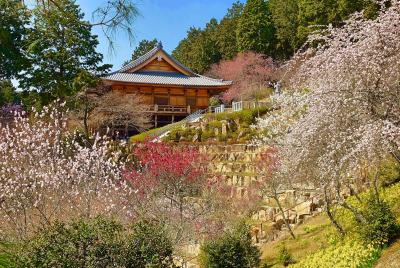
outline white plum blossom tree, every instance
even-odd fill
[[[259,120],[258,127],[264,129],[268,135],[264,136],[264,141],[279,143],[281,159],[285,159],[281,172],[293,178],[308,178],[317,186],[325,190],[327,198],[333,194],[337,203],[353,212],[357,220],[364,221],[362,215],[341,196],[343,187],[351,187],[362,169],[374,172],[381,161],[390,154],[400,162],[400,150],[400,1],[391,1],[390,7],[383,5],[376,19],[366,20],[361,13],[356,13],[340,28],[328,27],[325,32],[311,36],[308,44],[308,48],[297,53],[285,68],[291,74],[285,86],[290,89],[283,93],[278,93],[273,97],[278,110],[273,112],[273,116]],[[278,136],[278,141],[270,138]]]
[[[10,125],[0,125],[0,231],[13,230],[22,238],[39,227],[43,227],[55,221],[67,220],[76,217],[92,217],[100,214],[107,215],[119,215],[125,217],[131,217],[129,197],[136,192],[122,179],[121,172],[124,167],[124,161],[114,161],[119,157],[119,153],[110,149],[110,142],[99,136],[95,137],[93,146],[87,147],[83,145],[78,136],[67,133],[65,128],[66,124],[62,105],[58,104],[54,106],[46,107],[40,112],[35,112],[29,117],[23,114],[18,114]]]

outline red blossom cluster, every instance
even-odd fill
[[[135,165],[129,169],[125,171],[125,179],[129,181],[135,189],[142,193],[147,193],[154,190],[159,187],[180,187],[189,185],[193,186],[205,183],[205,176],[207,173],[207,169],[204,156],[202,156],[197,148],[188,146],[177,146],[164,143],[145,142],[136,144],[133,150],[136,160]]]

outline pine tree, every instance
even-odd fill
[[[135,49],[132,54],[132,60],[134,60],[138,58],[148,52],[152,49],[158,44],[158,40],[156,39],[150,40],[144,39],[140,41],[138,45]]]
[[[248,51],[252,51],[265,54],[271,54],[274,44],[274,40],[275,30],[273,25],[271,21],[271,17],[268,8],[267,3],[263,0],[248,0],[244,8],[242,16],[239,20],[237,32],[237,37],[238,47],[240,52]]]
[[[32,30],[28,37],[28,53],[29,59],[32,65],[20,79],[20,86],[26,90],[35,90],[43,94],[45,97],[44,103],[56,98],[61,98],[74,94],[74,80],[83,71],[98,74],[107,70],[110,65],[100,65],[102,61],[103,56],[95,51],[98,44],[97,36],[91,34],[91,25],[83,20],[84,16],[79,7],[73,0],[59,0],[56,7],[51,1],[45,8],[39,4],[34,10],[34,17]]]
[[[276,54],[281,58],[289,58],[299,46],[299,41],[297,37],[298,21],[298,0],[269,0],[269,7],[271,14],[273,23],[276,28],[276,37],[277,41],[276,50]]]
[[[221,21],[218,26],[218,33],[216,37],[218,48],[221,55],[222,59],[227,60],[233,59],[237,55],[238,51],[238,46],[236,38],[236,33],[239,19],[243,11],[244,5],[239,2],[235,2]]]
[[[185,65],[192,69],[193,71],[201,74],[208,70],[212,64],[219,62],[221,59],[221,54],[218,48],[217,42],[218,30],[218,21],[214,18],[209,21],[204,29],[194,28],[192,27],[188,32],[187,37],[180,42],[177,48],[173,51],[172,56],[177,59]]]

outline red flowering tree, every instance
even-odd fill
[[[197,147],[171,145],[164,143],[145,142],[136,144],[133,150],[136,160],[136,164],[125,172],[125,178],[137,192],[138,212],[140,216],[149,217],[159,220],[166,224],[174,236],[175,244],[182,245],[192,238],[199,232],[198,226],[202,227],[204,222],[213,209],[212,200],[212,195],[218,191],[217,180],[209,175],[207,159],[202,155]]]
[[[231,88],[223,95],[223,99],[225,102],[229,102],[233,100],[248,99],[258,99],[269,85],[273,78],[273,73],[275,69],[275,64],[273,60],[262,54],[258,54],[254,52],[247,52],[243,53],[239,53],[233,60],[228,60],[222,61],[218,64],[212,66],[208,74],[208,75],[233,81],[234,82]]]
[[[235,193],[234,188],[229,186],[218,176],[211,174],[209,167],[210,159],[200,152],[198,147],[160,143],[145,142],[136,144],[133,153],[136,159],[135,164],[125,171],[124,177],[137,192],[135,205],[139,217],[151,218],[165,224],[171,235],[177,250],[183,249],[189,245],[194,245],[205,237],[217,236],[228,226],[236,221],[238,217],[247,217],[251,215],[250,211],[254,208],[254,194],[240,198]],[[179,255],[184,259],[187,251],[183,250]]]

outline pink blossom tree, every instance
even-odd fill
[[[262,91],[269,87],[272,80],[275,64],[273,60],[264,55],[253,52],[247,52],[243,53],[239,53],[233,60],[228,60],[222,61],[218,64],[212,66],[209,75],[227,80],[230,80],[234,82],[231,88],[223,95],[223,99],[225,102],[229,102],[233,100],[248,99],[250,98],[257,99],[262,95]]]

